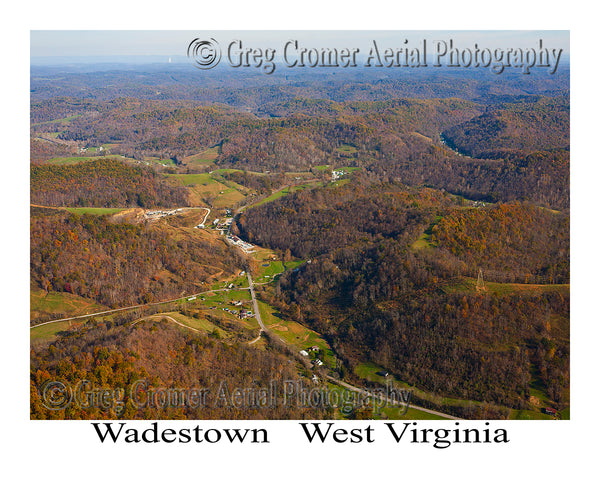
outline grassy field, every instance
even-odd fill
[[[539,411],[539,412],[527,410],[512,410],[509,419],[512,420],[547,420],[552,419],[552,417]]]
[[[211,317],[222,321],[234,323],[250,330],[258,330],[259,326],[257,320],[252,317],[241,319],[237,316],[237,312],[241,309],[252,310],[252,304],[249,290],[226,290],[228,291],[210,293],[197,295],[196,300],[183,302],[185,305],[193,309],[200,309],[207,318],[206,320],[210,321]],[[232,305],[231,301],[238,301],[243,302],[241,306]],[[195,328],[202,329],[191,322],[189,325]],[[223,285],[217,285],[216,288],[221,288]],[[198,319],[190,319],[190,321],[195,321]]]
[[[276,256],[274,251],[263,247],[256,247],[256,248],[252,255],[256,260],[258,265],[257,273],[254,274],[254,283],[260,283],[269,282],[286,270],[292,270],[307,262],[304,260],[292,260],[285,263],[285,269],[284,264],[281,260],[276,260]]]
[[[60,165],[71,165],[84,162],[97,160],[104,159],[111,159],[122,160],[126,158],[121,155],[104,155],[102,156],[85,156],[63,157],[56,157],[48,160],[47,164]]]
[[[40,326],[36,328],[30,329],[30,342],[33,344],[53,339],[58,332],[64,331],[76,325],[83,323],[84,322],[77,322],[74,321],[70,322],[59,322]]]
[[[220,168],[211,171],[211,175],[219,176],[225,173],[241,172],[245,171],[240,169],[226,168]],[[263,173],[257,172],[247,171],[248,174],[253,175],[264,175]]]
[[[64,208],[71,213],[82,215],[84,214],[99,215],[111,215],[126,210],[125,208],[110,208],[88,207],[68,207]]]
[[[273,201],[289,194],[289,187],[288,187],[276,192],[269,196],[251,206],[254,207],[259,206]]]
[[[440,396],[426,392],[404,382],[391,375],[386,378],[377,373],[385,370],[385,368],[370,362],[360,364],[355,368],[354,372],[358,377],[377,383],[384,385],[391,380],[392,384],[397,388],[413,390],[415,395],[426,400],[431,401],[440,405],[466,405],[476,403],[468,400]]]
[[[207,186],[211,184],[216,183],[214,179],[207,173],[202,173],[200,174],[169,174],[168,177],[177,179],[183,186],[196,185]]]
[[[484,280],[485,289],[489,293],[494,293],[500,295],[504,295],[517,293],[538,294],[545,292],[554,291],[563,293],[568,296],[570,289],[570,284],[525,284],[488,282]],[[465,292],[476,292],[477,279],[464,277],[457,282],[451,285],[447,285],[441,288],[447,293]]]
[[[300,266],[306,262],[306,260],[295,260],[284,263],[287,270],[292,270],[299,267]]]
[[[119,143],[106,143],[101,145],[101,147],[105,150],[109,150],[112,148],[114,148],[120,145]]]
[[[79,296],[64,292],[51,292],[47,293],[43,290],[38,288],[32,288],[30,292],[30,310],[32,319],[37,318],[41,313],[52,314],[59,314],[65,317],[81,315],[98,311],[102,311],[106,309],[104,306],[100,305],[93,301]]]
[[[144,157],[144,161],[149,163],[156,164],[164,166],[174,166],[176,165],[174,161],[170,158],[150,157]]]
[[[448,420],[446,418],[410,407],[405,411],[405,407],[395,406],[381,406],[372,410],[373,415],[372,419],[379,420],[387,419],[396,420]],[[333,399],[339,399],[337,404],[336,415],[337,419],[351,418],[353,409],[362,405],[356,398],[357,393],[349,390],[339,385],[327,381],[326,388],[332,392],[336,392],[338,396],[332,396]]]
[[[420,237],[410,246],[414,250],[419,250],[427,248],[432,248],[434,244],[431,244],[431,236],[433,227],[442,219],[442,216],[436,216],[433,221]]]
[[[312,182],[304,184],[287,187],[274,193],[271,195],[252,205],[252,207],[259,206],[271,202],[296,191],[303,190],[309,188],[314,188],[320,186],[322,186],[322,182]]]
[[[151,317],[155,319],[159,319],[163,316],[168,316],[173,318],[182,324],[207,333],[212,333],[217,331],[220,338],[226,338],[230,336],[229,332],[226,331],[216,325],[205,318],[196,318],[187,316],[179,312],[175,311],[176,312],[167,312]]]
[[[209,165],[214,163],[218,156],[220,147],[216,146],[205,150],[197,154],[193,155],[183,158],[182,163],[185,165]]]
[[[485,404],[481,402],[441,396],[426,392],[399,380],[394,377],[392,381],[395,388],[412,389],[415,396],[430,401],[439,405],[446,405],[467,406],[472,405],[476,406]],[[353,372],[359,377],[377,383],[384,384],[388,381],[382,376],[377,374],[385,369],[373,363],[365,363],[358,365]],[[510,409],[509,419],[535,419],[546,420],[554,418],[546,414],[541,413],[541,406],[539,410],[518,410]],[[546,395],[533,389],[532,394],[537,392],[542,402],[547,399]],[[570,412],[565,408],[565,416],[569,416]],[[417,413],[427,415],[426,411]],[[402,417],[408,419],[410,417]]]
[[[231,188],[227,188],[221,192],[213,202],[213,206],[216,208],[232,207],[238,203],[245,198],[245,195],[235,189]]]
[[[281,275],[284,271],[284,267],[282,261],[270,261],[266,260],[266,261],[259,262],[258,271],[255,277],[254,281],[259,283],[271,281],[276,275]]]
[[[248,329],[258,329],[258,323],[256,319],[252,317],[243,320],[238,318],[235,313],[242,309],[253,310],[249,290],[229,290],[222,292],[217,292],[198,295],[196,299],[187,303],[190,307],[202,309],[207,315],[216,317],[222,320],[234,321]],[[235,306],[230,303],[233,301],[238,301],[242,302],[242,306]],[[221,285],[216,288],[223,287]],[[228,311],[224,310],[227,307]]]
[[[261,301],[258,301],[261,317],[264,324],[275,334],[281,338],[289,345],[291,345],[299,351],[308,349],[313,346],[317,346],[323,356],[322,361],[331,368],[335,368],[335,358],[333,352],[326,341],[316,332],[294,321],[283,320],[274,307]]]
[[[73,120],[77,118],[81,117],[81,114],[77,114],[75,115],[74,115],[62,118],[38,123],[35,123],[32,125],[58,124],[65,124],[65,125],[69,123]]]
[[[343,144],[335,150],[338,151],[336,152],[347,155],[351,155],[357,152],[358,150],[354,146],[347,144]]]
[[[34,327],[30,329],[30,340],[31,344],[41,343],[54,340],[59,332],[64,332],[84,324],[91,320],[84,317],[84,319],[61,321]],[[94,322],[102,322],[113,319],[111,315],[104,315],[102,316],[94,317]]]
[[[245,198],[245,188],[233,182],[224,183],[214,178],[212,174],[206,173],[200,174],[171,174],[167,176],[180,184],[185,186],[190,189],[192,203],[196,205],[203,205],[209,197],[214,208],[232,207]]]
[[[347,173],[351,173],[353,172],[362,169],[359,167],[353,167],[343,166],[345,167],[341,167],[334,169],[343,171]]]
[[[347,184],[351,181],[350,180],[349,178],[344,178],[330,183],[329,186],[332,187],[339,187]]]
[[[392,420],[407,420],[405,421],[414,420],[449,420],[449,419],[441,416],[426,412],[410,407],[408,409],[404,415],[404,408],[390,406],[392,407],[382,407],[379,418],[383,419],[385,417]]]
[[[233,301],[238,301],[250,303],[251,299],[249,290],[231,290],[202,294],[197,295],[197,300],[187,302],[191,305],[207,307],[220,307],[222,306],[231,307],[230,302]],[[212,287],[223,288],[223,283],[214,286]]]

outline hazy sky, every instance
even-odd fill
[[[185,55],[188,44],[195,38],[214,38],[223,46],[235,39],[239,39],[252,48],[278,48],[291,39],[298,39],[305,47],[363,47],[368,47],[369,42],[374,38],[379,42],[390,42],[386,46],[400,46],[405,39],[409,40],[409,45],[425,39],[429,42],[451,39],[465,47],[470,47],[477,42],[481,48],[537,47],[541,38],[547,48],[562,48],[564,53],[569,53],[569,31],[412,31],[408,30],[396,31],[222,31],[139,31],[116,30],[112,31],[39,30],[31,32],[31,45],[30,52],[32,57],[68,56],[149,55],[165,55],[170,56]]]

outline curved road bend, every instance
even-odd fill
[[[198,330],[185,324],[181,323],[172,317],[167,315],[159,315],[160,318],[165,318],[171,321],[180,326],[191,330],[197,333],[200,333],[200,330]],[[142,321],[148,320],[151,319],[155,320],[156,319],[152,316],[143,318],[137,320],[131,324],[132,326]]]

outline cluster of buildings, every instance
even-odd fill
[[[254,245],[253,245],[242,240],[238,237],[234,235],[227,235],[227,242],[242,249],[245,253],[249,253],[254,249]]]
[[[153,211],[148,211],[144,213],[145,218],[153,220],[161,218],[167,216],[174,215],[182,211],[182,207],[177,209],[166,211],[159,210]]]
[[[245,309],[243,308],[238,311],[237,310],[229,309],[228,307],[224,307],[223,310],[234,315],[238,316],[242,320],[250,317],[254,317],[254,313],[250,310]],[[239,301],[232,301],[231,304],[237,306],[241,306],[243,302]]]
[[[338,180],[347,173],[346,171],[342,170],[333,170],[332,173],[332,181],[334,181]]]
[[[315,346],[312,346],[305,350],[301,350],[299,353],[303,356],[305,357],[309,357],[310,356],[309,352],[313,352],[315,353],[319,352],[319,347]],[[323,362],[320,358],[316,358],[311,361],[311,363],[316,366],[323,366]]]
[[[225,232],[229,231],[231,225],[233,220],[232,218],[227,218],[223,221],[222,222],[217,218],[212,223],[213,227],[220,231],[221,235],[225,234]]]

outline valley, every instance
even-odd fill
[[[296,380],[341,395],[388,385],[412,392],[411,407],[389,404],[382,409],[329,407],[256,410],[125,409],[125,418],[211,418],[538,419],[569,418],[569,334],[570,326],[568,89],[501,98],[468,95],[457,86],[457,97],[398,97],[388,92],[380,100],[339,99],[326,83],[316,84],[324,99],[271,97],[258,111],[187,98],[187,89],[178,99],[158,100],[137,96],[82,100],[76,96],[39,98],[32,94],[31,153],[31,292],[30,296],[31,380],[34,391],[56,375],[68,383],[81,378],[124,389],[143,376],[164,387],[216,387],[222,377],[238,385]],[[37,396],[32,399],[32,418],[111,418],[116,413],[72,408],[46,413]],[[264,98],[266,91],[261,86],[244,92],[251,98]],[[230,84],[223,87],[238,95],[241,87]],[[363,88],[381,89],[363,80]]]

